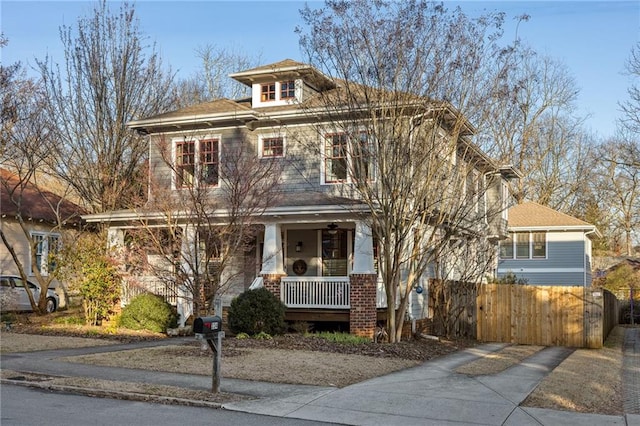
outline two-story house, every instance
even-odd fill
[[[130,122],[128,128],[148,136],[151,179],[150,200],[158,204],[160,189],[174,195],[204,186],[212,189],[207,195],[211,200],[229,195],[229,185],[222,176],[232,173],[228,151],[249,152],[258,161],[278,162],[278,181],[274,192],[261,195],[269,201],[251,213],[257,232],[252,240],[225,269],[226,277],[232,277],[223,294],[223,305],[228,305],[233,297],[251,287],[263,286],[279,296],[288,308],[287,319],[317,321],[322,320],[348,322],[352,333],[373,336],[378,313],[385,305],[384,289],[378,281],[375,237],[368,219],[372,206],[363,201],[354,188],[356,178],[375,180],[378,171],[361,156],[354,155],[353,140],[333,124],[343,114],[354,114],[353,110],[341,111],[323,106],[322,102],[341,89],[341,82],[328,77],[312,66],[287,59],[280,62],[236,73],[229,76],[251,88],[251,98],[237,100],[221,99]],[[498,240],[506,237],[507,181],[519,175],[511,167],[499,165],[470,142],[472,127],[466,123],[450,156],[442,160],[450,167],[472,164],[471,178],[452,198],[467,200],[475,206],[470,210],[479,220],[467,231],[491,244],[486,258],[496,257]],[[109,226],[110,245],[126,246],[127,232],[144,216],[147,223],[163,215],[131,210],[84,217],[89,222],[103,222]],[[193,224],[196,217],[183,208],[172,216],[181,229],[183,253],[195,250],[188,244],[198,239]],[[420,285],[413,294],[409,310],[413,317],[429,315],[424,307],[428,290]],[[193,311],[188,294],[178,288],[178,309],[183,322]],[[207,221],[220,223],[233,217],[230,206],[220,204],[214,220],[208,214]],[[358,133],[366,136],[367,120],[362,118]],[[438,130],[446,140],[451,130],[444,126]],[[445,106],[448,116],[458,114],[451,106]],[[358,143],[367,143],[364,136]]]

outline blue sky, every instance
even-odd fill
[[[527,12],[532,18],[519,26],[518,35],[537,50],[563,61],[579,85],[578,113],[591,116],[586,123],[587,127],[601,136],[612,136],[619,113],[618,102],[626,98],[630,81],[628,76],[623,75],[624,65],[629,56],[632,46],[640,41],[640,1],[475,1],[445,2],[450,8],[459,5],[471,15],[486,11],[498,10],[507,13],[506,37],[515,37],[514,17]],[[219,46],[232,46],[251,55],[261,54],[264,63],[274,62],[285,58],[302,59],[294,29],[299,20],[298,10],[305,4],[301,1],[161,1],[138,0],[135,5],[142,28],[150,42],[155,42],[165,62],[184,76],[191,74],[200,66],[194,52],[197,47],[212,44]],[[89,14],[95,3],[91,1],[16,1],[0,0],[1,31],[9,38],[9,45],[1,50],[1,58],[3,65],[19,61],[30,64],[47,54],[60,63],[63,59],[59,34],[59,26],[76,24],[78,16]],[[310,1],[311,6],[321,6],[322,2]]]

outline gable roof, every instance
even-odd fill
[[[16,174],[5,169],[0,169],[0,216],[15,217],[20,213],[24,219],[42,220],[50,223],[57,222],[57,218],[51,206],[59,209],[60,218],[64,221],[71,225],[72,224],[81,222],[80,215],[85,213],[84,209],[74,203],[63,198],[49,191],[39,189],[34,185],[28,182],[21,182]],[[19,206],[14,203],[10,192],[14,192],[14,199],[19,200]]]
[[[577,218],[534,202],[526,202],[509,208],[508,213],[508,224],[509,228],[570,228],[590,230],[596,230],[595,226]]]

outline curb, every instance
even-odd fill
[[[0,384],[8,384],[46,390],[96,397],[147,402],[151,402],[169,405],[174,405],[191,406],[218,409],[224,409],[223,404],[209,401],[201,401],[158,395],[130,392],[90,389],[74,386],[49,384],[23,380],[4,379],[0,379]]]

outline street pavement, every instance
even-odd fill
[[[518,406],[548,373],[572,353],[574,349],[559,347],[545,348],[515,366],[497,374],[473,377],[453,372],[458,367],[504,348],[505,344],[485,344],[426,362],[418,366],[361,382],[344,388],[279,384],[222,378],[221,391],[250,395],[257,399],[225,404],[224,409],[288,418],[356,425],[619,425],[640,425],[640,385],[640,329],[625,329],[624,358],[624,376],[625,414],[620,416],[592,414],[524,407]],[[142,342],[133,344],[1,355],[2,369],[62,376],[81,376],[102,379],[172,385],[198,390],[208,390],[211,386],[211,378],[207,376],[157,372],[62,362],[55,359],[67,356],[153,346],[168,343],[164,342]],[[200,401],[190,401],[194,405],[213,406]],[[182,339],[171,339],[176,345]]]

